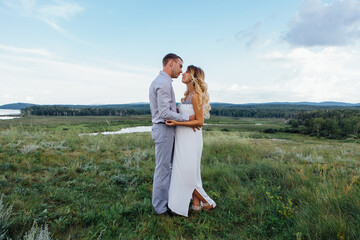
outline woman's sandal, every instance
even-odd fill
[[[209,203],[203,203],[202,208],[203,210],[208,211],[215,208],[216,207],[216,203],[214,201],[214,203],[210,205]]]
[[[201,211],[202,207],[203,206],[196,206],[192,205],[191,208],[192,211]]]

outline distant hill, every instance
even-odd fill
[[[313,108],[337,108],[346,107],[344,108],[353,107],[360,108],[360,103],[353,104],[351,103],[339,102],[328,101],[324,102],[280,102],[258,103],[237,104],[227,103],[223,103],[215,102],[210,104],[214,108],[280,108],[293,106],[295,108],[301,108],[307,106]],[[36,105],[39,106],[55,106],[68,107],[73,109],[96,108],[102,109],[106,108],[117,109],[127,109],[131,108],[134,109],[138,109],[149,108],[149,103],[142,102],[140,103],[116,104],[92,105],[65,105],[60,104],[52,105],[40,105],[28,103],[17,103],[7,104],[0,106],[0,109],[24,109],[28,107]]]
[[[27,107],[33,106],[37,104],[25,103],[13,103],[11,104],[7,104],[0,106],[0,109],[7,109],[18,110],[25,109]]]
[[[360,103],[352,104],[353,103],[338,102],[330,101],[327,101],[323,102],[278,102],[262,103],[259,104],[265,104],[272,105],[270,104],[283,105],[299,105],[316,106],[345,106],[349,107],[356,106],[360,106]]]
[[[235,109],[242,108],[248,109],[255,108],[264,108],[268,109],[283,108],[288,108],[305,109],[309,110],[310,109],[330,109],[335,108],[333,109],[346,108],[358,108],[360,107],[360,103],[355,104],[349,103],[337,102],[333,102],[327,101],[329,102],[280,102],[258,103],[237,104],[221,103],[211,103],[212,108],[230,108],[232,109],[237,108]]]

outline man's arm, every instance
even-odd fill
[[[157,93],[158,110],[162,119],[167,120],[169,119],[178,121],[182,122],[183,121],[189,121],[189,116],[185,114],[181,114],[171,110],[170,107],[172,99],[171,96],[171,90],[170,85],[164,85],[156,89]]]

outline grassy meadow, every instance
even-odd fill
[[[4,239],[23,239],[32,228],[42,229],[46,225],[52,238],[57,239],[345,239],[360,239],[360,144],[355,140],[342,141],[321,139],[286,133],[264,134],[263,129],[285,127],[284,119],[256,119],[212,117],[203,128],[204,146],[202,161],[202,177],[204,188],[217,203],[217,208],[209,212],[192,213],[188,218],[180,217],[156,216],[151,205],[152,180],[155,165],[154,146],[150,133],[138,133],[114,135],[78,136],[82,133],[117,131],[124,127],[151,125],[150,116],[131,117],[28,117],[0,122],[0,192],[2,196],[0,204],[0,240],[3,233]]]

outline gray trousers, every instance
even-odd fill
[[[171,174],[173,157],[173,149],[174,143],[175,131],[174,127],[169,127],[164,124],[153,124],[152,131],[152,137],[154,141],[155,145],[155,154],[156,166],[154,174],[153,187],[152,204],[154,208],[156,214],[161,214],[167,211],[168,195],[170,183]]]

